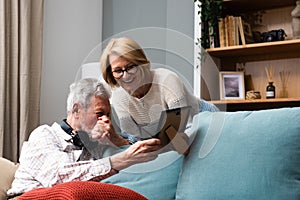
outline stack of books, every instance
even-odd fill
[[[227,16],[223,18],[219,18],[218,27],[215,27],[214,30],[210,30],[210,48],[221,47],[233,46],[238,45],[245,45],[247,40],[246,36],[250,34],[252,34],[251,31],[249,24],[245,23],[242,19],[241,16],[237,16],[227,15]]]

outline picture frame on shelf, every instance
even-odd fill
[[[219,73],[220,95],[220,99],[222,100],[235,99],[241,99],[241,100],[245,99],[245,89],[244,76],[244,72],[238,71],[239,72],[229,71],[222,71],[220,72]]]
[[[246,44],[249,44],[254,43],[254,39],[252,31],[251,26],[250,24],[244,21],[242,21],[243,30]]]

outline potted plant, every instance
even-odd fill
[[[198,14],[200,17],[201,34],[200,38],[201,42],[201,46],[205,49],[210,47],[210,41],[211,41],[213,37],[214,39],[218,37],[218,19],[223,16],[222,15],[223,5],[223,0],[194,0],[194,3],[199,2],[198,7],[199,5],[199,10]],[[216,42],[218,41],[214,41],[217,46]]]

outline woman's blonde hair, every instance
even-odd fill
[[[130,38],[126,37],[122,37],[120,38],[115,38],[111,39],[106,47],[103,51],[102,55],[100,59],[100,66],[103,78],[111,87],[116,87],[117,83],[111,72],[111,68],[109,60],[109,56],[113,54],[119,56],[121,56],[130,62],[134,64],[139,66],[141,65],[150,67],[150,63],[147,58],[144,52],[144,51],[139,44]]]

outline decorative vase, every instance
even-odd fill
[[[280,97],[283,98],[287,98],[288,96],[288,92],[286,86],[282,87],[282,89],[280,93]]]
[[[293,38],[296,39],[300,38],[300,1],[296,1],[296,7],[292,10],[291,14],[292,18],[292,24]]]
[[[269,82],[269,83],[266,89],[266,97],[267,99],[271,98],[275,98],[275,85],[274,87],[273,82]]]

